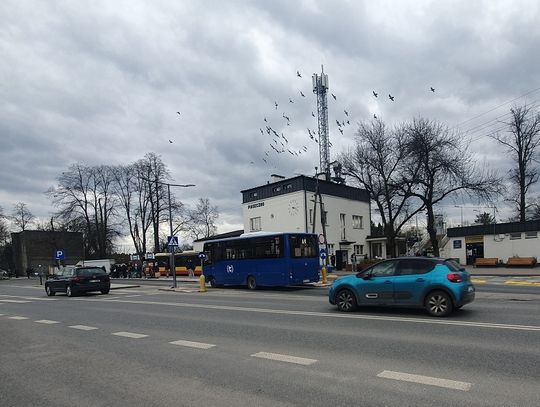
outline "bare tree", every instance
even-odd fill
[[[187,211],[188,215],[188,219],[185,227],[190,236],[195,240],[212,236],[216,233],[217,229],[215,223],[219,216],[219,212],[217,206],[213,206],[208,198],[199,198],[198,202],[195,209]]]
[[[406,127],[406,147],[408,164],[404,168],[404,185],[412,185],[412,195],[419,199],[424,205],[427,215],[427,229],[433,249],[433,254],[439,257],[439,246],[435,224],[435,206],[449,196],[459,193],[465,193],[482,201],[487,202],[500,193],[501,180],[492,172],[484,168],[479,168],[475,165],[471,155],[464,146],[464,139],[457,134],[450,132],[447,127],[438,122],[421,118],[415,120]]]
[[[53,205],[58,208],[57,217],[69,230],[84,232],[85,252],[86,256],[104,257],[112,251],[113,240],[116,235],[112,222],[115,212],[116,200],[112,186],[113,179],[111,167],[105,166],[91,167],[80,164],[74,164],[59,176],[57,187],[48,189],[47,195],[52,198]]]
[[[508,125],[508,132],[501,134],[494,134],[491,137],[504,146],[511,155],[515,167],[510,171],[509,178],[512,186],[511,193],[507,199],[514,204],[520,222],[524,222],[529,204],[527,201],[527,194],[531,186],[538,182],[539,176],[538,168],[532,164],[538,163],[537,147],[540,145],[540,113],[536,112],[530,106],[512,107],[510,121],[504,124]]]
[[[388,242],[388,248],[392,257],[396,257],[396,238],[405,224],[418,212],[424,208],[421,202],[413,208],[411,203],[412,189],[412,184],[399,183],[403,178],[401,174],[407,154],[404,144],[404,133],[400,127],[389,131],[381,120],[374,120],[369,123],[360,124],[356,137],[356,144],[355,149],[342,155],[341,159],[345,174],[352,178],[357,185],[366,190],[381,216],[384,233]]]
[[[27,226],[34,221],[35,217],[24,202],[19,202],[15,204],[10,218],[14,223],[18,227],[23,231],[27,228]]]
[[[5,244],[9,238],[9,229],[6,221],[7,217],[5,215],[3,211],[3,209],[0,205],[0,246],[6,245]]]
[[[427,213],[427,229],[435,256],[439,256],[439,249],[435,224],[434,206],[450,196],[462,192],[483,201],[488,202],[495,196],[500,193],[500,179],[492,172],[483,168],[479,168],[475,165],[471,155],[465,148],[463,138],[457,134],[449,131],[447,127],[438,122],[421,118],[415,120],[406,127],[406,139],[407,163],[404,167],[403,176],[404,185],[412,185],[412,195],[420,200],[423,204]]]

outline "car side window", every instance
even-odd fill
[[[435,267],[435,263],[431,261],[424,259],[405,259],[400,261],[399,270],[399,275],[410,275],[425,274],[431,271]]]
[[[386,277],[393,276],[395,272],[396,266],[396,262],[394,261],[387,261],[385,262],[379,263],[372,267],[370,274],[373,277]]]

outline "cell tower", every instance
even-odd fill
[[[321,172],[325,174],[326,180],[330,180],[330,170],[329,157],[330,153],[329,148],[329,137],[328,114],[327,96],[328,86],[328,78],[327,74],[324,74],[323,66],[321,66],[321,74],[312,74],[313,91],[317,96],[318,131],[319,137],[320,167]]]

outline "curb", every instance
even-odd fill
[[[111,285],[110,290],[128,289],[129,288],[139,288],[142,286],[138,285],[127,285],[117,286],[115,287]]]

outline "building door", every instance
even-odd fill
[[[476,258],[484,258],[484,247],[483,236],[465,236],[466,252],[466,265],[473,265]]]
[[[339,270],[345,270],[348,263],[348,251],[346,250],[336,250],[335,254],[336,260],[336,269]]]

